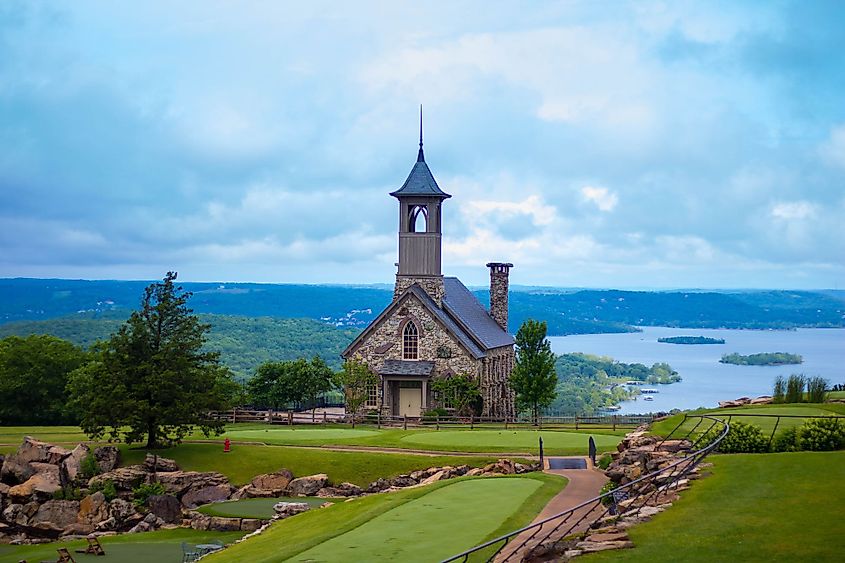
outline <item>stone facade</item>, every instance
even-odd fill
[[[515,416],[514,393],[509,384],[509,377],[514,365],[515,355],[513,346],[505,346],[488,351],[483,363],[481,381],[483,408],[482,416],[503,417],[511,418]]]
[[[396,279],[393,299],[396,300],[410,287],[415,284],[419,285],[435,302],[439,306],[441,306],[445,291],[444,287],[443,276],[409,276],[397,274]]]
[[[509,286],[509,269],[514,265],[507,263],[488,263],[487,266],[490,270],[490,315],[504,331],[508,331],[508,318],[509,302],[508,298]]]

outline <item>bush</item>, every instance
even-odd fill
[[[612,481],[608,481],[600,490],[599,495],[604,495],[602,494],[608,493],[616,489],[617,485]],[[614,504],[614,499],[612,495],[608,495],[607,497],[602,498],[602,505],[609,506]]]
[[[773,403],[783,403],[785,399],[786,382],[783,376],[780,375],[776,377],[774,382],[773,395]]]
[[[150,496],[163,495],[166,491],[164,486],[160,483],[144,483],[133,490],[133,503],[138,507],[146,505],[146,504]]]
[[[719,451],[725,453],[759,453],[768,451],[768,441],[758,426],[737,421],[730,424],[730,430],[718,447]]]
[[[612,455],[604,453],[597,461],[597,466],[601,469],[605,471],[612,461]]]
[[[451,416],[450,414],[446,409],[441,407],[437,407],[426,411],[422,414],[425,421],[434,421],[438,417],[442,418]]]
[[[771,449],[775,452],[793,452],[801,450],[800,437],[800,431],[798,427],[791,427],[785,429],[777,434],[773,439]]]
[[[58,490],[53,493],[53,500],[81,500],[82,496],[80,489],[70,486],[66,486]]]
[[[807,386],[808,402],[813,403],[822,403],[826,401],[827,397],[827,380],[821,377],[812,377],[807,380]]]
[[[95,482],[95,484],[89,487],[89,494],[93,494],[96,492],[102,492],[107,502],[109,502],[117,497],[117,492],[115,484],[110,478],[104,481]]]
[[[800,433],[800,444],[802,449],[812,451],[830,451],[845,448],[845,425],[840,418],[829,417],[810,419],[805,422],[801,428]]]
[[[803,375],[791,374],[788,379],[787,383],[785,399],[785,403],[799,403],[803,401],[803,394],[806,381]]]
[[[87,456],[80,462],[80,474],[83,479],[89,479],[101,472],[93,452],[89,452]]]

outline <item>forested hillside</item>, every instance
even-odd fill
[[[309,358],[319,354],[332,368],[340,368],[339,354],[357,334],[357,329],[340,329],[312,319],[287,319],[199,314],[201,321],[211,325],[207,349],[221,351],[221,361],[230,368],[238,378],[251,376],[257,366],[267,361],[293,360],[302,357]],[[130,314],[124,311],[122,316],[114,312],[99,318],[92,318],[90,314],[39,321],[21,321],[0,325],[0,338],[12,335],[25,336],[32,334],[50,334],[88,348],[96,340],[108,338]]]

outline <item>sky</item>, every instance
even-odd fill
[[[426,159],[441,188],[453,196],[444,205],[443,270],[469,284],[486,284],[488,260],[513,262],[512,284],[568,287],[659,288],[845,288],[845,2],[526,1],[343,2],[83,1],[48,2],[5,0],[0,4],[0,276],[159,280],[167,270],[178,270],[181,280],[298,283],[393,283],[397,254],[398,202],[387,194],[401,186],[416,159],[419,105],[424,103]]]

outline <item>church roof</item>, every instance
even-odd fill
[[[444,309],[461,324],[463,328],[467,331],[486,349],[514,345],[514,339],[509,333],[501,328],[479,301],[457,277],[444,277],[445,295],[443,301]]]
[[[435,363],[431,361],[403,360],[385,360],[379,372],[380,375],[404,376],[430,376],[433,370]]]
[[[444,199],[452,197],[440,189],[429,168],[424,159],[421,147],[418,158],[405,182],[400,189],[393,192],[389,195],[396,197],[413,196],[438,197]]]

